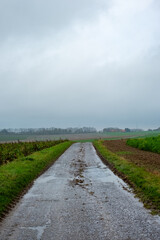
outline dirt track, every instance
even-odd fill
[[[75,143],[55,162],[55,164],[36,180],[33,186],[8,216],[0,225],[0,239],[3,240],[158,240],[160,235],[160,217],[156,216],[152,216],[134,196],[131,192],[127,191],[128,187],[125,183],[111,172],[101,161],[97,155],[91,143]]]
[[[108,141],[104,141],[104,145],[111,151],[125,158],[139,166],[143,166],[147,167],[148,170],[155,173],[155,171],[160,171],[160,154],[140,150],[136,148],[131,147],[126,144],[126,140],[106,140]]]

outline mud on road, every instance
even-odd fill
[[[97,155],[91,143],[75,143],[55,162],[55,164],[36,180],[33,186],[8,216],[0,225],[0,240],[48,240],[53,239],[57,240],[61,239],[66,240],[147,240],[158,240],[160,235],[160,218],[157,216],[152,216],[134,196],[128,186],[120,179],[116,176],[105,166]]]

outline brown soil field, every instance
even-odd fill
[[[160,175],[160,154],[150,152],[146,151],[140,150],[136,148],[131,147],[126,144],[126,140],[122,139],[124,140],[108,140],[104,141],[104,145],[108,148],[107,149],[128,160],[131,162],[132,162],[138,166],[144,167],[149,171],[155,174]]]

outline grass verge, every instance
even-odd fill
[[[9,163],[5,165],[0,166],[0,218],[3,218],[4,216],[9,210],[17,199],[24,191],[28,187],[32,184],[34,179],[37,177],[52,164],[67,148],[71,146],[72,142],[71,141],[67,141],[65,142],[57,145],[32,154],[26,157],[20,158]]]
[[[98,153],[104,162],[118,175],[130,185],[133,187],[135,193],[141,200],[144,204],[145,207],[151,209],[153,214],[159,214],[160,216],[160,178],[152,173],[148,172],[144,167],[139,167],[125,159],[110,151],[103,145],[103,140],[98,140],[100,141],[94,141],[93,143]]]

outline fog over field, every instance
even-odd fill
[[[0,99],[0,128],[37,127],[71,127],[92,126],[99,128],[114,126],[122,128],[126,127],[135,128],[155,128],[160,126],[160,7],[160,0],[61,0],[29,0],[25,1],[19,0],[0,0],[0,86],[1,90]]]

